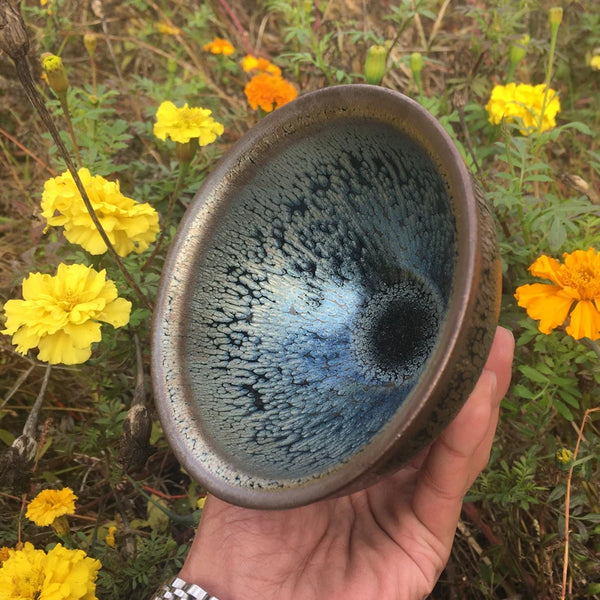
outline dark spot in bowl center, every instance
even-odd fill
[[[443,308],[442,298],[426,282],[414,276],[407,275],[405,280],[373,296],[366,302],[361,311],[355,327],[355,348],[360,360],[371,368],[379,379],[401,383],[411,380],[417,375],[431,353],[436,342]]]

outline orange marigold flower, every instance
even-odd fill
[[[263,72],[254,76],[246,85],[244,89],[245,94],[250,105],[254,109],[261,108],[266,112],[270,112],[275,108],[277,108],[289,102],[297,97],[298,93],[294,86],[288,81],[280,76],[272,75]]]
[[[258,58],[252,55],[246,55],[242,61],[242,67],[245,72],[255,71],[265,72],[274,75],[281,75],[281,69],[266,59],[260,57]]]
[[[517,288],[515,295],[519,305],[527,310],[527,314],[532,318],[540,321],[538,330],[548,335],[552,330],[561,325],[569,318],[569,323],[565,331],[575,339],[587,338],[594,340],[600,339],[600,254],[592,247],[586,251],[580,250],[563,254],[564,264],[559,263],[556,259],[543,255],[532,264],[529,269],[534,276],[549,280],[550,284],[537,283],[524,285]]]
[[[212,41],[204,45],[203,49],[214,54],[222,54],[228,56],[234,53],[235,49],[233,45],[227,40],[222,38],[216,38]]]

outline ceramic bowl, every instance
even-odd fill
[[[487,358],[498,318],[500,269],[493,221],[459,152],[440,124],[418,104],[397,92],[369,85],[345,85],[309,93],[267,115],[227,152],[204,182],[182,220],[164,266],[153,322],[153,384],[158,412],[169,443],[185,470],[211,493],[231,503],[254,508],[286,508],[359,490],[394,472],[435,438],[459,410],[473,387]]]

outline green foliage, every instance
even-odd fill
[[[467,501],[481,501],[493,503],[502,506],[519,506],[523,511],[528,511],[532,505],[538,504],[541,500],[541,492],[545,491],[544,487],[536,483],[536,473],[538,457],[541,447],[535,444],[523,455],[519,457],[511,464],[498,456],[498,451],[491,457],[489,467],[480,477],[466,498]]]
[[[98,577],[98,597],[123,598],[134,597],[146,597],[145,590],[154,590],[169,577],[177,573],[181,567],[187,551],[187,547],[176,543],[172,537],[153,531],[148,535],[139,535],[135,537],[133,546],[128,554],[124,555],[106,546],[98,544],[96,552],[103,565]]]
[[[83,165],[94,165],[94,174],[105,176],[127,169],[128,164],[119,164],[119,156],[122,151],[127,149],[132,138],[127,120],[118,117],[116,102],[119,98],[119,92],[100,84],[95,92],[88,86],[82,88],[69,88],[67,98],[72,122]],[[66,172],[66,166],[62,158],[57,153],[56,147],[51,146],[50,153],[60,170]],[[57,118],[62,118],[63,114],[60,104],[56,99],[47,103]],[[73,143],[69,135],[64,135],[63,140],[70,152],[74,153]]]

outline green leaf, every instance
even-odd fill
[[[557,218],[553,220],[547,237],[549,245],[552,251],[555,252],[561,248],[565,242],[567,238],[567,232],[565,227],[560,219]]]
[[[513,394],[518,397],[530,400],[534,399],[537,395],[524,385],[520,384],[515,384],[512,390]]]
[[[561,401],[556,398],[553,398],[552,402],[558,413],[562,416],[569,421],[573,421],[574,417],[570,409]]]
[[[545,384],[549,382],[548,377],[532,367],[528,365],[522,365],[518,368],[522,374],[529,379],[537,383]]]
[[[147,505],[147,517],[148,524],[153,530],[160,531],[166,531],[169,521],[169,517],[157,504],[168,510],[168,506],[164,500],[155,495],[151,495],[152,501],[149,501]]]

